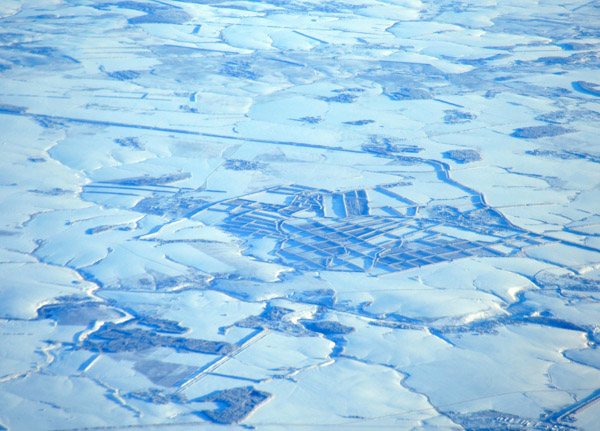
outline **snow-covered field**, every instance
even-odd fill
[[[4,0],[0,10],[0,430],[252,429],[265,430],[395,429],[400,430],[595,430],[600,422],[600,74],[600,5],[593,1],[487,1],[369,0],[360,1]]]

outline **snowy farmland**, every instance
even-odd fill
[[[315,1],[131,0],[3,0],[0,9],[0,430],[279,430],[384,429],[426,431],[490,430],[595,431],[600,423],[600,74],[600,5],[595,1],[474,2],[414,0]]]

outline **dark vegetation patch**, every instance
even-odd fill
[[[431,99],[434,97],[428,91],[423,89],[417,88],[407,87],[409,88],[400,88],[390,92],[386,91],[385,93],[387,97],[394,101],[405,100],[422,100]]]
[[[44,305],[37,310],[38,318],[45,319],[51,319],[55,321],[60,325],[78,325],[85,326],[94,321],[101,320],[114,320],[125,317],[125,314],[113,308],[108,307],[101,303],[88,301],[82,302],[77,302],[77,300],[66,300],[66,301],[54,304]]]
[[[444,157],[453,160],[458,163],[463,164],[470,163],[482,160],[480,153],[474,150],[466,149],[468,150],[451,150],[443,153]]]
[[[392,153],[409,153],[416,154],[422,152],[423,148],[413,145],[402,145],[394,144],[391,138],[379,136],[371,136],[368,143],[362,144],[362,149],[367,152],[383,156],[399,157]]]
[[[226,169],[239,171],[248,170],[260,170],[265,168],[266,164],[259,162],[250,161],[237,159],[229,159],[223,164]]]
[[[214,402],[225,405],[224,407],[216,410],[204,410],[199,412],[213,422],[221,424],[232,424],[240,422],[259,406],[271,398],[271,394],[263,391],[257,390],[250,386],[224,390],[192,400],[198,402]]]
[[[191,174],[187,172],[181,172],[183,173],[168,174],[157,177],[148,176],[134,177],[117,180],[109,181],[104,182],[108,183],[132,186],[155,186],[168,184],[180,181],[191,178]]]
[[[107,75],[110,77],[121,81],[132,80],[138,77],[139,73],[135,71],[131,70],[123,70],[121,71],[107,72]]]
[[[557,124],[567,124],[572,121],[589,122],[596,122],[600,121],[600,113],[589,109],[584,109],[566,110],[567,109],[541,114],[535,117],[535,120],[540,121]]]
[[[546,137],[551,137],[558,136],[569,133],[574,131],[560,126],[554,125],[544,125],[542,126],[537,126],[522,128],[515,129],[511,135],[511,136],[524,139],[538,139]]]
[[[154,404],[166,404],[170,403],[183,404],[187,401],[185,396],[177,393],[173,394],[167,393],[161,390],[152,388],[146,391],[137,391],[129,393],[124,395],[125,398],[132,399],[137,399],[146,402]]]
[[[67,194],[71,194],[74,192],[60,188],[50,188],[52,189],[44,190],[27,190],[30,192],[42,195],[55,196],[65,195]]]
[[[132,228],[128,226],[118,225],[101,225],[91,228],[88,229],[84,232],[88,235],[93,235],[108,231],[114,230],[125,231],[130,231],[133,229]]]
[[[535,156],[549,157],[553,157],[558,158],[564,160],[585,159],[595,163],[600,163],[600,156],[588,153],[582,152],[571,151],[561,150],[543,150],[538,149],[534,150],[529,150],[524,153]]]
[[[178,351],[186,351],[200,353],[223,355],[230,353],[235,347],[230,343],[180,337],[176,337],[159,334],[155,332],[134,327],[126,324],[122,325],[111,323],[105,323],[100,329],[94,332],[83,342],[82,347],[87,350],[112,353],[123,352],[137,352],[159,347],[172,348]]]
[[[139,317],[136,321],[137,324],[152,328],[153,329],[160,332],[174,334],[182,334],[187,332],[188,328],[184,327],[178,322],[170,320],[147,316]]]
[[[49,129],[60,129],[65,127],[66,123],[63,121],[44,116],[33,116],[34,121],[39,125],[44,128]]]
[[[456,110],[447,110],[443,119],[444,123],[449,124],[456,124],[467,123],[477,118],[476,114],[472,114],[467,112]]]
[[[21,114],[28,112],[26,107],[17,106],[8,104],[0,104],[0,112],[12,113],[16,113]]]
[[[252,62],[243,60],[232,61],[226,62],[221,66],[220,73],[224,75],[250,80],[255,80],[263,76],[258,72],[256,71]]]
[[[365,119],[363,120],[349,121],[342,123],[344,124],[351,125],[360,126],[373,123],[376,121],[372,120]]]
[[[312,124],[316,124],[322,121],[322,119],[321,117],[311,116],[305,116],[307,117],[302,117],[295,120],[296,121],[305,122],[303,123]]]
[[[294,310],[269,305],[260,315],[254,316],[250,316],[237,322],[232,326],[259,329],[266,328],[280,332],[296,336],[311,335],[303,326],[283,319],[286,315],[290,314]],[[221,332],[226,332],[230,327],[219,328]]]
[[[184,217],[194,212],[207,205],[209,202],[199,198],[192,194],[184,192],[169,196],[155,196],[144,198],[135,205],[131,210],[143,213],[169,217],[174,218]]]
[[[319,97],[319,99],[327,102],[344,103],[353,103],[357,100],[357,96],[349,93],[341,93],[336,96],[324,97]]]
[[[355,332],[355,328],[347,326],[335,321],[302,321],[301,323],[308,329],[314,332],[320,333],[324,335],[344,335],[349,334]]]

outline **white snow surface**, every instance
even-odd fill
[[[329,430],[334,429],[463,430],[491,429],[595,431],[600,420],[600,126],[600,8],[587,0],[474,2],[402,0],[128,1],[4,0],[0,6],[0,430],[163,429]]]

